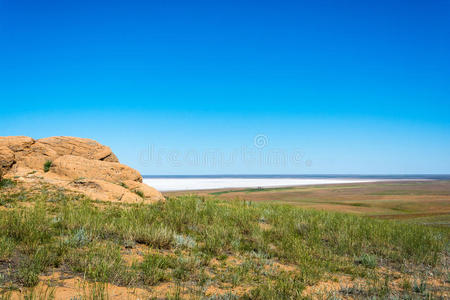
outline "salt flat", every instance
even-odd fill
[[[246,188],[269,187],[282,187],[291,186],[314,185],[333,184],[356,183],[361,183],[385,181],[392,181],[392,179],[369,179],[347,178],[293,178],[144,178],[144,182],[162,192],[173,191],[203,190],[227,188]]]

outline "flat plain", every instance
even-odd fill
[[[420,181],[400,181],[348,184],[324,185],[271,188],[225,189],[193,191],[188,193],[205,196],[214,196],[224,200],[239,199],[248,201],[289,204],[300,207],[331,211],[351,213],[355,214],[387,219],[401,219],[406,221],[423,223],[440,226],[450,226],[450,180],[422,180]],[[185,194],[186,192],[165,193],[170,196]]]

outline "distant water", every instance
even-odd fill
[[[246,188],[269,187],[279,187],[309,185],[334,184],[375,182],[382,181],[419,180],[450,180],[450,175],[163,175],[161,176],[151,175],[144,176],[144,182],[152,186],[161,191],[179,191],[217,189],[228,188]]]

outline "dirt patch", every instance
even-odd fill
[[[125,248],[121,251],[121,255],[125,263],[129,266],[133,265],[135,263],[140,263],[144,260],[144,256],[148,253],[149,253],[149,248],[147,245],[143,244],[136,244],[129,248]]]
[[[104,296],[104,299],[114,299],[112,300],[127,299],[133,300],[136,299],[145,299],[151,296],[150,292],[146,290],[137,288],[131,288],[116,286],[111,284],[95,283],[91,283],[78,276],[73,277],[69,275],[56,272],[50,275],[40,277],[40,282],[35,288],[24,288],[18,291],[14,291],[10,292],[11,300],[18,300],[22,299],[26,296],[34,295],[38,299],[53,299],[57,300],[78,299],[97,299]]]
[[[214,286],[210,286],[206,289],[205,294],[207,297],[216,296],[223,296],[229,294],[237,296],[242,296],[248,293],[251,289],[251,287],[246,286],[228,287],[230,288]]]

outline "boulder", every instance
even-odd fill
[[[146,184],[140,182],[134,181],[125,181],[122,183],[129,188],[131,190],[135,192],[138,191],[142,192],[143,195],[145,199],[154,199],[163,200],[164,198],[162,194],[154,188],[149,186]]]
[[[125,165],[118,163],[87,159],[83,157],[71,155],[64,155],[53,161],[50,171],[61,176],[71,179],[84,178],[102,180],[114,183],[119,183],[125,181],[135,181],[142,182],[142,177],[139,172]]]
[[[7,136],[5,137],[0,137],[0,146],[4,146],[8,147],[11,151],[15,152],[27,150],[34,142],[32,138],[24,136]]]
[[[90,139],[71,137],[52,137],[34,140],[30,137],[0,137],[0,177],[4,176],[15,177],[26,183],[35,184],[49,184],[64,188],[84,194],[94,199],[105,201],[125,202],[129,203],[163,201],[164,197],[157,190],[142,183],[142,177],[139,172],[125,165],[121,164],[110,148]],[[44,164],[48,161],[53,162],[48,170],[44,170]]]
[[[51,161],[56,158],[54,157],[48,156],[35,152],[25,153],[20,153],[16,155],[16,168],[20,168],[34,170],[38,170],[42,171],[46,162],[47,161]]]
[[[14,158],[15,158],[14,154],[15,153],[8,148],[9,147],[4,146],[0,146],[0,179],[1,179],[3,174],[7,172],[14,163]]]
[[[97,199],[103,201],[117,202],[130,203],[138,203],[143,202],[146,200],[154,201],[157,200],[163,200],[160,198],[148,198],[142,197],[126,188],[118,184],[116,184],[102,180],[79,179],[71,182],[64,187],[70,190],[82,193],[93,199]]]

